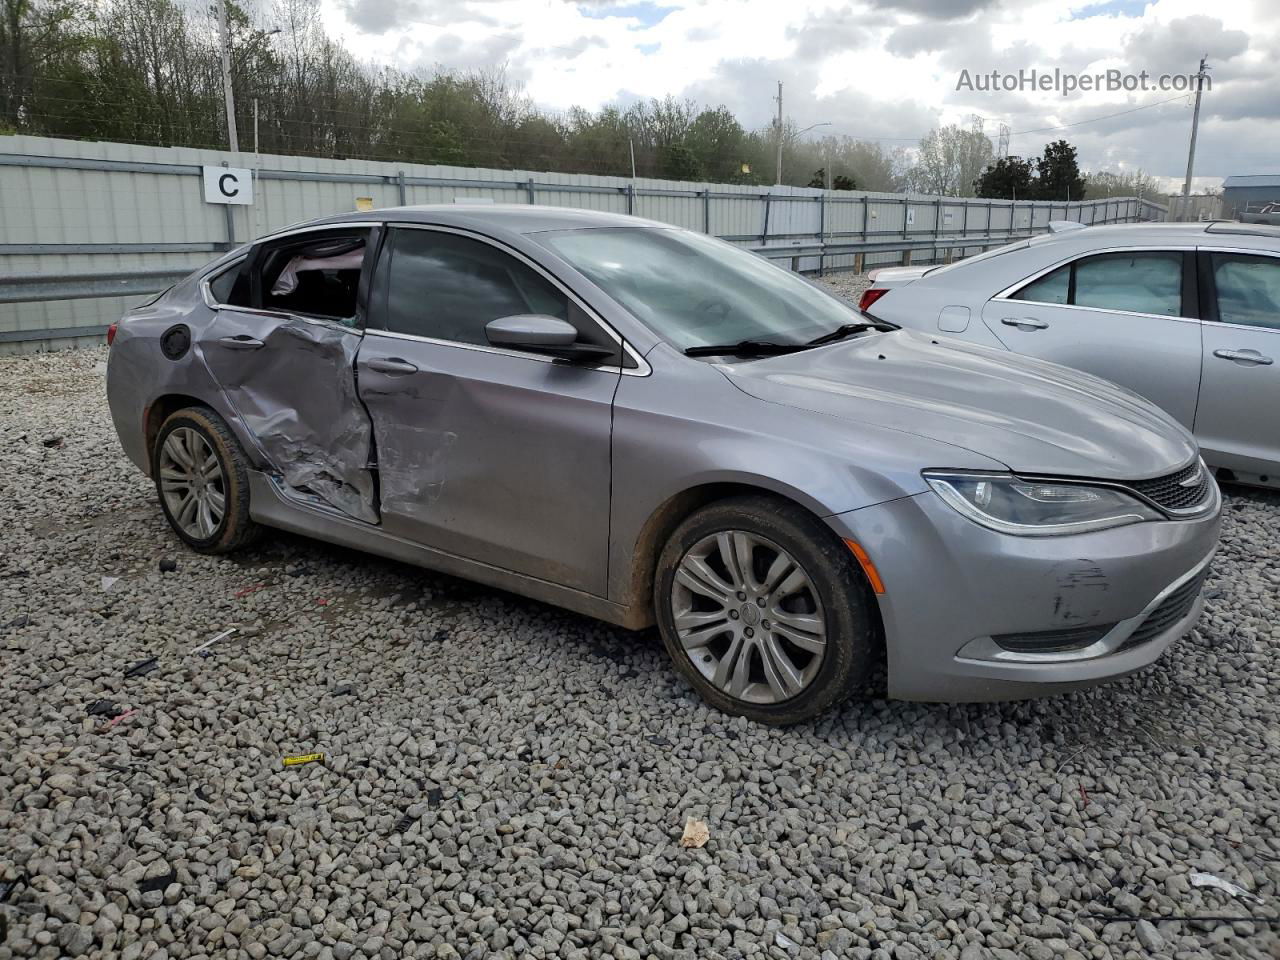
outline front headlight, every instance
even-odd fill
[[[925,471],[923,475],[932,488],[951,506],[974,522],[1003,533],[1025,536],[1055,536],[1097,530],[1148,520],[1164,519],[1160,513],[1120,490],[1082,484],[1024,480],[1008,474],[963,474],[944,471]]]

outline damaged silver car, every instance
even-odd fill
[[[797,722],[882,679],[894,697],[953,702],[1024,697],[1096,683],[1147,666],[1194,623],[1219,527],[1220,497],[1189,432],[1143,399],[1088,374],[874,321],[792,273],[710,237],[631,217],[533,206],[436,206],[334,217],[284,231],[233,252],[125,316],[114,331],[107,378],[110,409],[125,451],[155,481],[164,515],[192,549],[217,554],[248,544],[265,525],[452,573],[638,630],[656,624],[677,668],[710,704],[769,723]]]

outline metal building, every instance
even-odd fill
[[[1226,178],[1223,184],[1223,212],[1226,217],[1245,221],[1280,224],[1280,174],[1264,175],[1239,175]]]

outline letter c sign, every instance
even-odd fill
[[[203,168],[204,198],[207,203],[249,205],[253,203],[253,181],[252,172],[248,169],[207,165]]]

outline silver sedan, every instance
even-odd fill
[[[1230,222],[1086,227],[1062,223],[1055,232],[942,267],[889,268],[875,272],[861,305],[873,315],[911,329],[940,334],[1067,365],[1119,383],[1156,403],[1196,434],[1208,464],[1219,469],[1219,479],[1280,488],[1280,329],[1280,228]]]
[[[891,696],[946,701],[1022,697],[1090,684],[1148,666],[1197,619],[1201,584],[1218,539],[1220,499],[1189,432],[1147,402],[1083,373],[872,321],[789,272],[709,237],[629,217],[538,207],[412,207],[331,218],[269,236],[229,254],[123,318],[111,336],[107,399],[124,451],[153,481],[174,532],[195,551],[218,554],[249,545],[265,526],[285,529],[465,577],[635,629],[656,625],[677,668],[709,703],[772,724],[802,720],[885,677]]]

